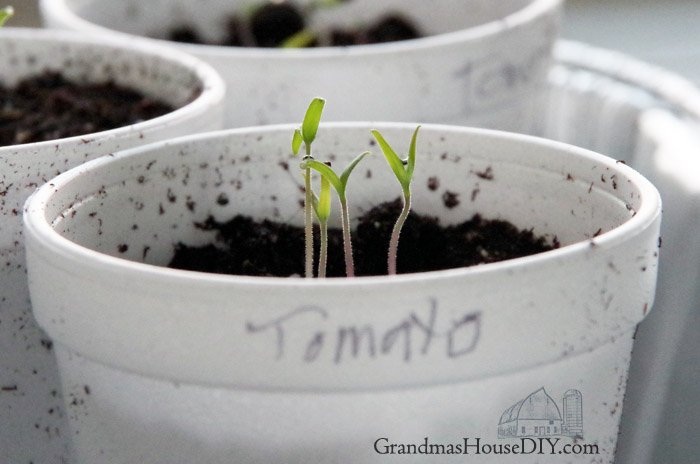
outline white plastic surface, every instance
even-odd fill
[[[326,120],[414,121],[471,125],[523,132],[537,132],[539,117],[543,110],[547,74],[551,61],[551,48],[557,36],[561,1],[557,0],[441,0],[437,2],[418,0],[384,1],[356,0],[324,12],[315,21],[323,25],[335,22],[352,25],[377,11],[393,11],[399,4],[401,13],[412,20],[429,36],[415,40],[373,45],[308,49],[267,49],[167,43],[208,61],[224,76],[228,87],[227,126],[233,127],[298,121],[311,97],[322,96],[331,102],[326,111]],[[163,38],[169,26],[193,22],[215,35],[225,27],[227,14],[246,10],[247,2],[226,0],[186,1],[149,1],[147,9],[140,0],[111,1],[45,0],[40,4],[46,26],[124,37],[128,34]]]
[[[110,79],[182,108],[164,116],[113,130],[44,142],[0,147],[0,353],[0,461],[11,463],[56,463],[69,462],[66,446],[69,438],[62,402],[56,364],[49,339],[37,326],[31,313],[26,278],[21,213],[26,198],[40,185],[57,174],[92,158],[135,146],[183,134],[220,128],[222,123],[224,84],[211,67],[200,61],[151,44],[142,44],[138,51],[132,48],[134,40],[113,41],[86,38],[66,31],[49,31],[3,28],[0,32],[0,80],[12,86],[18,79],[47,70],[62,70],[66,77],[96,82]]]
[[[626,161],[645,175],[657,186],[664,200],[663,243],[660,261],[659,282],[654,311],[637,332],[618,446],[617,456],[621,463],[652,464],[659,462],[685,463],[694,460],[700,450],[693,425],[700,412],[700,372],[696,363],[700,340],[694,328],[699,317],[700,247],[696,238],[700,211],[698,156],[700,150],[700,91],[683,77],[621,54],[574,42],[560,41],[555,50],[558,63],[550,75],[553,91],[549,115],[554,124],[549,124],[547,136],[569,143],[577,144]]]

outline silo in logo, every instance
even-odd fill
[[[572,437],[583,438],[583,418],[582,395],[580,391],[574,389],[570,389],[564,394],[563,401],[563,411],[564,413],[562,429],[563,434]]]
[[[583,426],[582,395],[580,391],[571,389],[566,392],[563,398],[563,417],[557,404],[543,387],[537,390],[504,411],[499,421],[498,432],[498,438],[531,437],[564,436],[583,438]]]

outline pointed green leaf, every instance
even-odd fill
[[[405,168],[403,162],[377,130],[371,130],[372,133],[379,144],[389,165],[400,183],[404,189],[408,188],[408,184],[410,183],[410,178],[407,178],[407,173]]]
[[[296,129],[294,132],[292,143],[292,150],[295,155],[298,154],[302,141],[303,141],[302,136],[300,129]]]
[[[416,145],[417,135],[419,130],[421,126],[419,124],[415,130],[412,138],[409,150],[407,164],[407,168],[406,170],[409,184],[412,178],[415,167],[415,159]]]
[[[12,6],[8,6],[0,10],[0,27],[12,16],[14,15],[14,10]]]
[[[331,188],[329,180],[325,176],[321,176],[321,188],[318,201],[318,205],[316,209],[316,213],[318,218],[320,222],[325,223],[330,215],[331,205]]]
[[[301,131],[304,142],[308,147],[314,140],[316,136],[322,112],[325,104],[325,100],[321,98],[314,98],[310,104],[305,115],[302,125],[302,129]]]
[[[311,189],[311,204],[314,212],[320,223],[321,222],[325,222],[328,218],[330,214],[330,183],[323,177],[321,177],[321,190],[320,197]],[[302,177],[306,180],[306,175],[302,173]]]
[[[321,162],[312,159],[308,159],[301,163],[301,169],[307,169],[307,168],[316,170],[318,172],[329,181],[335,190],[340,194],[344,194],[344,189],[342,184],[340,180],[332,168],[325,164]]]
[[[340,177],[340,182],[342,183],[344,190],[347,186],[347,182],[350,175],[354,169],[365,156],[370,154],[372,154],[368,151],[357,156],[345,169],[342,173]]]

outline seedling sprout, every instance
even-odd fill
[[[325,104],[325,100],[321,98],[314,98],[308,108],[300,129],[295,130],[292,142],[292,149],[295,155],[298,153],[303,141],[306,149],[306,154],[302,161],[313,160],[311,146],[316,136],[323,108]],[[310,168],[306,167],[304,172],[305,184],[305,276],[308,278],[313,277],[313,232],[312,209],[312,202],[311,173]]]
[[[410,185],[415,167],[415,160],[416,140],[418,132],[421,126],[419,125],[414,132],[409,149],[408,157],[405,161],[400,158],[377,130],[371,131],[381,148],[389,165],[397,178],[402,188],[403,194],[403,208],[401,213],[394,226],[390,240],[388,254],[388,275],[395,275],[397,271],[397,254],[399,238],[401,230],[410,210],[411,204],[411,196]]]
[[[292,35],[283,41],[280,45],[281,48],[302,48],[309,47],[316,39],[316,35],[308,29],[302,29],[302,30]]]
[[[319,277],[325,277],[327,257],[327,225],[330,212],[330,185],[335,190],[341,205],[342,224],[346,270],[346,277],[355,276],[351,239],[351,229],[346,191],[349,177],[359,162],[370,152],[365,152],[354,158],[339,176],[334,172],[329,163],[325,163],[315,160],[312,155],[311,146],[316,136],[325,100],[321,98],[315,98],[309,105],[300,129],[294,131],[292,142],[292,151],[297,154],[303,142],[307,150],[300,166],[304,171],[305,191],[305,277],[313,277],[313,235],[312,208],[319,220],[321,231],[321,241],[318,273]],[[415,168],[417,134],[421,126],[419,124],[413,133],[407,159],[401,159],[378,130],[371,131],[381,148],[390,167],[394,173],[402,188],[403,198],[403,208],[393,228],[389,244],[387,261],[388,275],[397,274],[397,257],[400,234],[411,207],[411,193],[410,186]],[[319,196],[314,195],[311,185],[311,169],[321,174],[321,192]]]
[[[14,15],[14,10],[12,6],[7,6],[7,7],[0,9],[0,27],[2,27],[5,22],[12,16]]]
[[[312,46],[323,34],[306,27],[288,37],[279,44],[279,48],[304,48]],[[305,11],[306,16],[311,16],[316,10],[330,9],[334,8],[346,2],[348,0],[315,0],[306,2],[301,5]],[[287,2],[277,0],[275,3],[281,4]]]

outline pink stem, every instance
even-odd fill
[[[394,226],[390,240],[388,254],[388,275],[396,275],[397,271],[397,254],[400,232],[410,210],[411,202],[410,192],[404,191],[404,205],[401,213]]]

